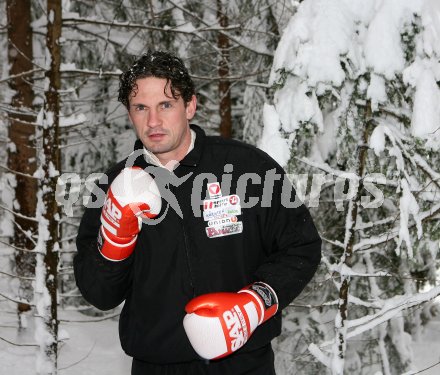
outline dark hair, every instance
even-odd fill
[[[194,84],[182,60],[176,56],[170,53],[161,51],[148,51],[136,60],[130,68],[119,76],[119,92],[118,99],[125,107],[129,108],[129,99],[131,95],[136,94],[137,90],[136,80],[143,78],[152,77],[163,78],[167,80],[165,91],[169,85],[174,100],[183,97],[185,104],[189,102],[195,93],[195,89]]]

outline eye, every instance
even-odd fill
[[[147,108],[143,105],[135,105],[134,108],[135,106],[134,110],[137,111],[143,111]]]
[[[161,106],[163,109],[167,109],[172,108],[172,104],[169,102],[163,102],[161,105]]]

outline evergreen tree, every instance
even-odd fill
[[[266,56],[259,61],[256,75],[247,78],[242,101],[242,118],[243,128],[241,136],[244,141],[256,145],[261,137],[263,128],[263,111],[264,103],[270,101],[271,97],[270,87],[267,83],[270,71],[273,61],[273,57]],[[274,51],[279,41],[281,32],[286,26],[290,18],[296,10],[296,6],[286,1],[259,1],[262,11],[255,14],[249,21],[248,30],[256,30],[250,33],[249,43],[256,43],[266,46],[269,51]]]
[[[284,371],[303,373],[351,373],[368,374],[380,370],[385,374],[399,374],[410,369],[413,359],[409,344],[420,328],[421,316],[426,310],[409,308],[421,305],[439,295],[440,287],[436,286],[428,292],[421,292],[424,285],[435,285],[435,275],[439,261],[438,253],[440,200],[439,194],[440,104],[439,76],[440,44],[439,3],[434,1],[385,1],[376,6],[376,1],[304,0],[287,26],[276,51],[270,82],[274,89],[273,105],[265,105],[265,125],[260,145],[283,164],[296,180],[299,193],[309,184],[311,193],[302,197],[311,209],[324,241],[322,266],[313,285],[285,312],[289,321],[278,343],[280,364]]]
[[[35,147],[36,157],[27,164],[17,167],[15,172],[33,174],[32,170],[27,170],[35,161],[34,191],[19,190],[30,204],[33,197],[38,204],[35,214],[20,213],[24,221],[29,215],[38,232],[31,236],[38,253],[38,265],[36,275],[33,270],[23,279],[0,263],[2,282],[6,276],[14,280],[3,295],[18,304],[23,301],[17,286],[19,280],[34,288],[21,288],[29,292],[28,300],[33,298],[31,314],[37,314],[38,337],[40,348],[38,371],[55,372],[57,367],[58,323],[58,308],[76,307],[90,314],[103,314],[87,307],[76,289],[71,267],[75,246],[75,238],[84,203],[93,179],[131,151],[134,135],[123,107],[116,101],[119,73],[132,63],[133,59],[149,49],[174,51],[180,55],[190,67],[196,83],[200,103],[197,122],[210,132],[217,134],[221,121],[219,92],[229,100],[223,106],[230,120],[232,136],[239,137],[242,131],[243,94],[247,80],[257,81],[257,86],[266,79],[278,35],[274,30],[278,24],[279,6],[263,1],[210,2],[201,7],[199,2],[188,0],[152,0],[147,5],[141,0],[93,2],[72,0],[60,2],[51,0],[47,2],[31,2],[31,19],[23,23],[32,32],[33,56],[27,60],[28,68],[9,72],[7,65],[0,66],[2,75],[0,98],[3,106],[13,113],[9,105],[12,94],[7,85],[25,77],[33,99],[21,104],[17,102],[17,110],[33,107],[33,116],[40,114],[31,123],[31,130],[36,132],[35,137],[24,137]],[[9,190],[14,187],[12,175],[4,173],[0,182],[2,202],[0,208],[1,240],[7,247],[13,234],[12,216],[14,192]],[[11,150],[12,144],[6,130],[8,119],[0,112],[0,140]],[[0,153],[2,172],[8,171],[7,163],[14,161],[2,149]],[[57,17],[48,19],[47,5],[57,7]],[[6,34],[0,34],[0,44],[7,50]],[[226,61],[228,70],[219,69],[219,61]],[[1,13],[2,24],[8,24],[5,14]],[[6,9],[6,0],[0,1],[1,8]],[[227,23],[220,22],[221,16],[227,16]],[[13,29],[19,21],[12,21],[9,26]],[[266,92],[264,87],[259,106]]]

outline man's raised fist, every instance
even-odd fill
[[[124,168],[110,185],[107,195],[101,214],[101,224],[98,240],[98,247],[102,255],[109,260],[116,261],[122,260],[128,257],[133,251],[136,244],[137,237],[142,225],[142,218],[153,218],[159,214],[161,207],[161,197],[157,186],[153,178],[141,168],[138,167]]]

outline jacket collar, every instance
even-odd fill
[[[195,142],[194,147],[179,163],[181,165],[195,167],[198,165],[202,155],[204,147],[205,141],[206,136],[204,130],[197,125],[191,124],[190,127],[196,134]],[[138,139],[137,139],[134,146],[134,150],[142,150],[143,146],[142,142]]]
[[[180,161],[180,165],[191,166],[195,167],[199,164],[203,151],[205,143],[206,136],[204,130],[197,125],[191,124],[190,127],[196,134],[195,142],[194,144],[194,148]]]

